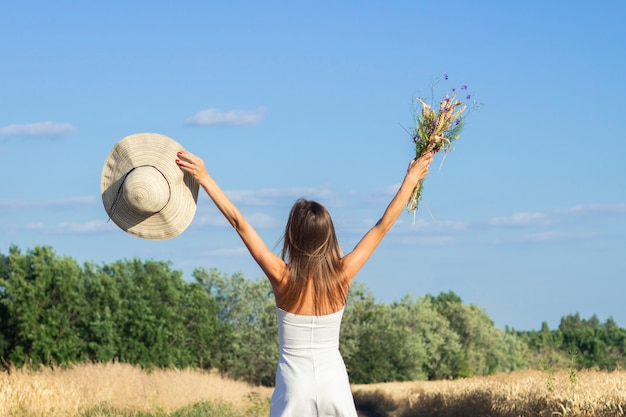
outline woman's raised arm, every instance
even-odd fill
[[[281,281],[285,275],[287,267],[284,261],[279,257],[269,250],[264,242],[258,234],[246,220],[239,210],[225,194],[215,181],[209,174],[202,159],[188,152],[179,152],[176,162],[181,169],[191,174],[194,178],[203,188],[218,208],[237,232],[243,241],[252,256],[271,282],[273,286]]]
[[[358,272],[368,260],[385,235],[391,228],[405,207],[415,187],[419,181],[427,175],[433,156],[431,152],[417,159],[412,160],[409,165],[403,181],[398,191],[389,204],[383,215],[373,227],[368,231],[351,252],[344,256],[343,261],[343,270],[347,279],[351,282]]]

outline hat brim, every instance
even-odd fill
[[[155,133],[138,133],[126,137],[115,144],[105,161],[101,177],[101,193],[104,207],[110,219],[123,230],[134,236],[151,240],[161,240],[173,238],[183,232],[193,220],[196,210],[199,185],[191,175],[181,170],[175,162],[177,153],[185,150],[180,144],[167,136]],[[140,213],[130,208],[119,194],[126,175],[134,168],[147,165],[153,167],[161,172],[167,181],[170,189],[170,199],[161,210],[155,213]]]

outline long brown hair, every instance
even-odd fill
[[[289,266],[289,278],[282,296],[282,304],[290,309],[303,302],[303,295],[312,279],[312,285],[314,309],[316,315],[323,311],[337,311],[345,304],[347,291],[341,265],[342,252],[337,240],[334,226],[329,213],[322,205],[314,201],[298,199],[292,207],[285,229],[283,239],[282,258]]]

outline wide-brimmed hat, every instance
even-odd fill
[[[161,240],[175,237],[185,230],[193,219],[196,210],[199,185],[191,175],[181,170],[176,163],[177,152],[185,150],[180,144],[166,136],[154,133],[138,133],[126,137],[115,144],[105,161],[101,177],[101,191],[104,207],[110,219],[123,230],[137,237],[153,240]]]

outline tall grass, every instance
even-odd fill
[[[41,417],[45,416],[66,417],[80,416],[99,417],[126,416],[220,416],[229,417],[267,415],[272,389],[253,386],[243,382],[228,380],[213,372],[204,372],[192,370],[158,370],[146,371],[131,365],[119,363],[102,364],[82,364],[68,367],[44,368],[34,371],[23,368],[0,372],[0,417]]]
[[[564,369],[556,372],[544,371],[521,371],[484,377],[475,377],[462,380],[409,382],[353,386],[356,403],[363,409],[369,409],[372,415],[391,417],[474,417],[478,416],[503,417],[565,416],[612,417],[626,416],[626,371],[603,372],[590,370],[580,371]]]
[[[272,389],[226,379],[215,373],[190,370],[160,370],[146,371],[131,365],[116,363],[102,364],[83,364],[67,367],[45,368],[35,371],[24,369],[11,369],[7,372],[0,372],[0,417],[41,417],[45,416],[74,417],[250,417],[267,416]],[[385,417],[521,417],[553,417],[557,416],[620,417],[626,416],[626,370],[607,372],[565,370],[556,371],[526,371],[449,381],[418,381],[353,386],[355,400],[363,415]]]

